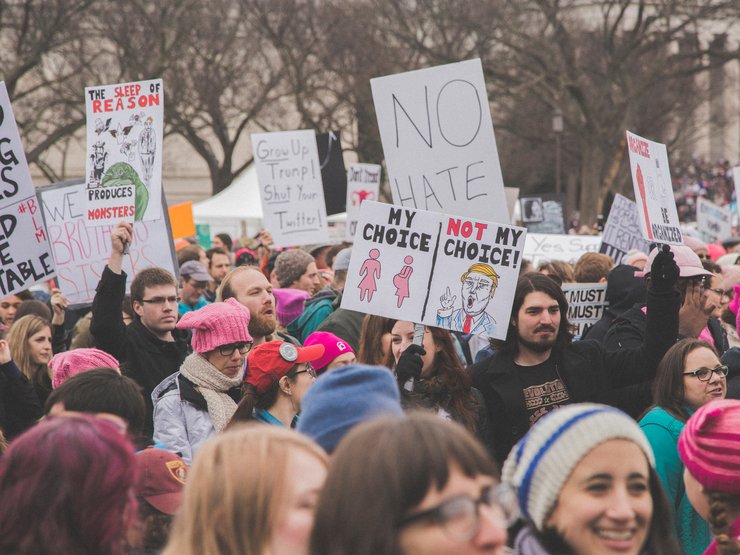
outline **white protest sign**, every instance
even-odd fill
[[[668,162],[666,145],[645,139],[628,131],[626,131],[633,187],[638,206],[640,229],[645,239],[656,242],[680,245],[683,241],[673,191]]]
[[[568,302],[568,320],[576,327],[575,334],[578,337],[582,336],[585,330],[597,322],[601,319],[608,305],[605,297],[607,285],[606,283],[563,283],[562,288]]]
[[[270,230],[276,247],[294,246],[328,242],[327,218],[315,134],[312,130],[293,131],[252,134],[251,138],[261,195],[264,227]]]
[[[362,206],[342,301],[342,308],[500,339],[505,339],[527,231],[523,228],[368,201]]]
[[[736,210],[740,213],[740,166],[736,166],[731,169],[731,175],[734,183],[735,197],[735,202]]]
[[[649,254],[650,244],[641,236],[638,220],[636,203],[621,195],[616,194],[611,207],[607,221],[605,225],[599,252],[610,255],[617,266],[628,251],[636,249]]]
[[[497,222],[510,222],[503,187],[503,181],[480,59],[371,79],[372,91],[394,204],[445,213],[461,214]]]
[[[91,303],[95,294],[95,289],[111,252],[111,231],[114,225],[89,227],[85,225],[86,186],[82,181],[70,181],[39,189],[38,196],[48,231],[54,260],[58,270],[57,283],[73,307]],[[123,261],[123,268],[127,275],[126,291],[130,286],[130,282],[141,269],[155,266],[164,268],[177,276],[179,272],[174,253],[166,204],[162,197],[163,217],[154,221],[137,221],[133,224],[134,238]]]
[[[35,191],[5,84],[0,80],[0,298],[22,291],[37,283],[55,277],[55,270],[48,241],[47,234],[35,195]]]
[[[601,238],[597,236],[583,235],[566,235],[527,233],[524,251],[524,257],[532,262],[535,268],[542,262],[554,260],[564,261],[573,264],[586,252],[598,252]]]
[[[164,93],[161,79],[85,88],[87,123],[86,207],[87,225],[93,226],[114,224],[123,220],[130,222],[156,220],[161,217],[162,180],[161,175],[164,120]]]
[[[355,163],[350,165],[347,174],[347,189],[346,210],[347,212],[346,241],[353,241],[359,213],[360,205],[366,200],[378,201],[381,172],[381,166],[377,164],[373,164]]]
[[[731,212],[729,208],[721,207],[702,197],[697,197],[697,224],[703,240],[707,242],[718,242],[732,236],[732,229]]]

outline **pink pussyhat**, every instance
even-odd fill
[[[253,340],[248,330],[250,318],[250,312],[234,298],[230,298],[223,302],[215,302],[207,305],[196,311],[185,313],[176,325],[178,329],[193,329],[191,344],[195,352],[202,353],[211,351],[220,346],[241,342],[249,342]]]
[[[59,353],[53,356],[49,363],[49,367],[52,372],[52,388],[56,389],[69,378],[79,373],[97,368],[104,367],[119,370],[120,363],[115,357],[101,350],[94,348],[80,348]]]

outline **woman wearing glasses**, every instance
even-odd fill
[[[244,374],[244,361],[252,346],[252,338],[248,331],[250,315],[247,309],[233,298],[223,302],[212,303],[194,312],[186,313],[177,324],[178,329],[193,329],[191,342],[194,352],[185,359],[179,371],[162,381],[153,391],[152,398],[154,405],[154,440],[172,451],[178,452],[189,465],[195,453],[205,440],[224,429],[234,414],[241,396],[241,386]]]
[[[602,555],[619,553],[625,555],[676,555],[681,552],[672,534],[669,505],[654,466],[654,456],[646,437],[631,417],[615,408],[603,405],[585,403],[569,405],[551,412],[538,421],[511,451],[503,467],[503,481],[515,489],[521,512],[527,524],[518,534],[514,543],[515,552],[520,555]]]
[[[463,427],[428,414],[418,413],[403,417],[382,417],[358,426],[344,438],[332,456],[327,480],[319,500],[311,542],[311,553],[315,555],[411,555],[505,553],[508,525],[516,518],[514,498],[499,486],[496,466],[479,443]]]
[[[247,363],[247,377],[245,381],[245,393],[233,418],[233,422],[255,420],[263,423],[291,428],[296,426],[302,399],[316,379],[316,372],[311,363],[321,358],[324,353],[324,345],[318,344],[306,347],[298,347],[289,342],[275,340],[258,345],[249,355]]]
[[[676,531],[683,550],[687,555],[702,554],[711,541],[710,528],[693,508],[686,494],[683,482],[684,467],[678,453],[678,438],[686,422],[693,412],[707,402],[725,397],[727,368],[721,364],[713,347],[706,342],[694,339],[684,339],[673,346],[665,355],[658,367],[653,386],[654,405],[640,421],[640,425],[649,440],[655,454],[656,468],[674,510]]]

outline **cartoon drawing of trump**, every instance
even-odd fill
[[[499,276],[489,264],[477,263],[470,266],[466,272],[460,276],[462,309],[452,310],[457,297],[451,294],[449,285],[446,289],[445,294],[440,297],[441,308],[437,311],[436,322],[437,326],[472,334],[492,336],[494,332],[495,320],[485,311],[498,286]]]

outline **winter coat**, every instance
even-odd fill
[[[334,310],[319,326],[316,331],[323,331],[332,333],[344,340],[352,347],[355,352],[359,352],[359,341],[362,324],[366,314],[364,313],[340,308],[342,296],[341,294],[334,299],[333,306]]]
[[[709,524],[695,511],[686,494],[683,478],[684,466],[679,456],[677,443],[680,433],[685,424],[660,407],[654,407],[638,423],[647,437],[655,454],[656,469],[674,512],[674,525],[679,542],[686,555],[701,555],[711,542],[711,532]]]
[[[205,441],[217,434],[208,411],[206,400],[195,385],[178,371],[164,380],[152,391],[151,398],[154,408],[154,442],[165,445],[168,450],[180,453],[187,464],[191,464],[192,458]],[[238,387],[227,392],[238,404],[241,394]]]
[[[641,345],[613,352],[607,352],[600,343],[588,340],[573,342],[563,348],[553,347],[551,356],[556,366],[556,372],[566,387],[571,403],[586,402],[599,402],[611,404],[614,389],[652,379],[663,355],[675,342],[678,326],[679,295],[674,292],[661,293],[649,292],[648,303],[651,308],[649,332],[644,335]],[[472,366],[473,384],[482,394],[488,409],[489,437],[486,443],[498,462],[502,464],[510,450],[529,429],[529,422],[522,387],[518,377],[513,352],[501,349],[488,359]]]
[[[148,415],[145,432],[152,435],[152,414],[153,410],[151,395],[155,387],[166,378],[179,370],[181,364],[191,351],[189,331],[176,329],[172,332],[175,342],[162,341],[144,327],[137,315],[129,326],[125,325],[122,318],[121,305],[125,295],[126,277],[125,271],[118,275],[113,272],[106,265],[97,288],[93,303],[91,329],[97,347],[115,357],[121,362],[123,374],[135,380],[142,388],[147,407]]]
[[[315,331],[319,326],[334,310],[333,304],[338,295],[337,292],[329,287],[325,287],[305,302],[304,310],[299,317],[287,326],[287,330],[291,335],[295,337],[303,344],[308,336]]]
[[[33,384],[27,379],[12,360],[4,364],[0,364],[0,428],[8,441],[35,424],[44,414]]]

